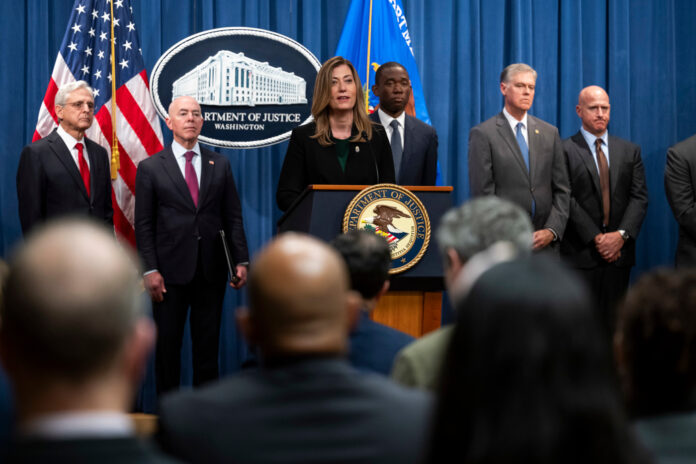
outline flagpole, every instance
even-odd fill
[[[369,14],[368,33],[367,57],[366,64],[366,73],[364,97],[365,101],[365,111],[369,113],[369,84],[370,62],[371,34],[372,26],[372,0],[370,0]]]
[[[110,3],[111,22],[110,26],[111,32],[111,70],[112,77],[111,81],[112,91],[111,106],[112,134],[111,179],[114,180],[118,177],[118,170],[120,167],[120,158],[118,146],[116,122],[116,74],[115,51],[114,19],[113,6],[113,0],[108,3]]]

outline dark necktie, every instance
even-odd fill
[[[600,186],[602,195],[603,213],[603,223],[606,227],[609,225],[610,211],[610,192],[609,169],[608,161],[601,147],[602,147],[603,140],[599,138],[595,140],[596,145],[597,165],[598,163]]]
[[[84,157],[83,150],[83,144],[78,142],[75,146],[78,152],[78,163],[81,176],[86,189],[87,195],[89,198],[90,194],[90,172],[89,167]]]
[[[193,151],[187,151],[184,155],[186,160],[185,169],[185,180],[189,190],[195,206],[198,207],[199,188],[197,176],[194,167],[192,163],[192,158],[197,154]]]
[[[392,128],[391,148],[393,157],[395,174],[395,178],[398,183],[401,160],[402,162],[403,147],[401,137],[399,130],[399,122],[395,119],[389,124]]]
[[[530,166],[529,161],[529,151],[527,143],[524,137],[522,132],[523,124],[522,122],[518,122],[516,129],[516,138],[519,146],[526,166],[528,171]]]

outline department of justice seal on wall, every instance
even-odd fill
[[[428,214],[422,202],[410,191],[400,186],[393,184],[377,184],[363,190],[357,194],[346,209],[343,222],[343,232],[355,229],[365,229],[385,238],[389,244],[392,260],[390,274],[395,274],[403,272],[417,264],[427,249],[431,234],[431,226]]]
[[[204,123],[199,139],[205,143],[226,148],[257,148],[281,142],[290,136],[292,129],[311,120],[311,100],[316,76],[320,66],[318,59],[305,47],[289,37],[267,30],[239,27],[225,27],[201,32],[185,38],[166,51],[155,64],[151,78],[151,93],[156,110],[162,118],[167,118],[167,109],[171,101],[180,96],[194,97],[201,106]]]

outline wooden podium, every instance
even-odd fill
[[[444,287],[442,276],[442,260],[439,254],[434,234],[442,216],[452,205],[452,187],[402,186],[415,194],[424,205],[429,217],[432,232],[430,242],[424,255],[417,264],[404,272],[392,276],[390,290],[380,301],[377,307],[372,313],[370,318],[417,337],[440,327],[442,294]],[[293,231],[306,233],[329,242],[342,232],[343,218],[347,207],[356,194],[368,186],[354,185],[310,185],[291,206],[278,222],[278,233]]]

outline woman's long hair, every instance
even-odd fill
[[[351,143],[361,141],[363,132],[367,133],[368,141],[372,136],[372,125],[366,113],[362,85],[357,72],[351,62],[341,56],[336,56],[323,63],[316,78],[314,89],[311,111],[316,123],[316,131],[312,138],[318,139],[319,144],[323,146],[333,145],[329,118],[333,70],[340,65],[345,65],[350,68],[356,88],[356,98],[353,110],[353,123],[357,129],[357,134],[350,139]]]
[[[614,464],[635,463],[640,454],[631,434],[623,410],[608,344],[595,316],[585,288],[569,272],[550,259],[536,256],[497,265],[482,275],[458,307],[458,321],[443,365],[433,432],[428,462],[519,464],[584,463]]]

